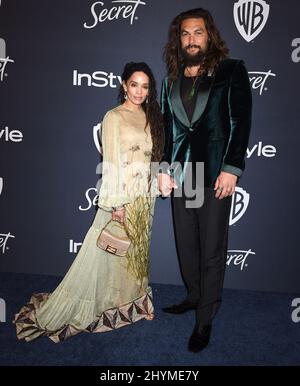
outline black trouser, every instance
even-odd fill
[[[172,205],[176,244],[182,273],[188,292],[187,299],[198,304],[196,313],[197,317],[197,324],[202,325],[211,324],[214,317],[220,307],[226,262],[228,238],[229,219],[231,204],[231,196],[220,200],[215,198],[215,193],[213,188],[205,188],[204,195],[204,204],[199,208],[185,208],[186,197],[172,197]]]

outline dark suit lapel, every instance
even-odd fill
[[[182,74],[180,74],[180,76],[173,82],[173,86],[171,96],[171,101],[173,108],[174,113],[177,117],[186,127],[190,127],[190,123],[183,105],[180,93],[180,87]]]
[[[205,75],[199,84],[196,103],[195,108],[192,119],[191,124],[192,125],[197,121],[199,120],[205,109],[215,77],[212,74],[211,76]]]
[[[180,90],[181,79],[183,75],[182,71],[176,81],[174,81],[172,90],[171,95],[171,102],[173,110],[177,117],[185,126],[190,127],[200,118],[204,111],[207,103],[214,80],[214,76],[212,74],[211,76],[205,75],[199,84],[196,103],[191,123],[189,120],[182,102]]]

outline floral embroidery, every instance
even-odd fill
[[[145,157],[151,157],[152,153],[151,151],[145,151],[144,153]]]
[[[139,171],[138,171],[132,175],[134,178],[138,178],[136,177],[142,178],[142,173]]]
[[[133,152],[132,153],[131,160],[131,162],[133,162],[134,154],[136,151],[140,150],[140,146],[137,144],[135,145],[133,145],[130,149],[129,147],[129,151]]]
[[[129,149],[130,151],[135,152],[139,150],[140,150],[140,146],[138,145],[134,145],[130,148]]]

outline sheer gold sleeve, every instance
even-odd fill
[[[129,198],[125,195],[124,182],[125,175],[121,164],[120,147],[120,126],[118,113],[110,110],[105,116],[102,123],[102,137],[103,157],[102,180],[102,184],[100,190],[98,202],[98,206],[105,210],[111,211],[113,207],[120,207],[130,202]]]

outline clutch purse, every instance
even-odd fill
[[[113,232],[113,230],[108,229],[108,225],[114,220],[110,220],[104,227],[101,232],[97,240],[97,246],[102,249],[114,255],[125,257],[128,249],[131,243],[129,238],[124,227],[121,223],[117,222],[116,227],[123,229],[124,236],[121,236]]]

